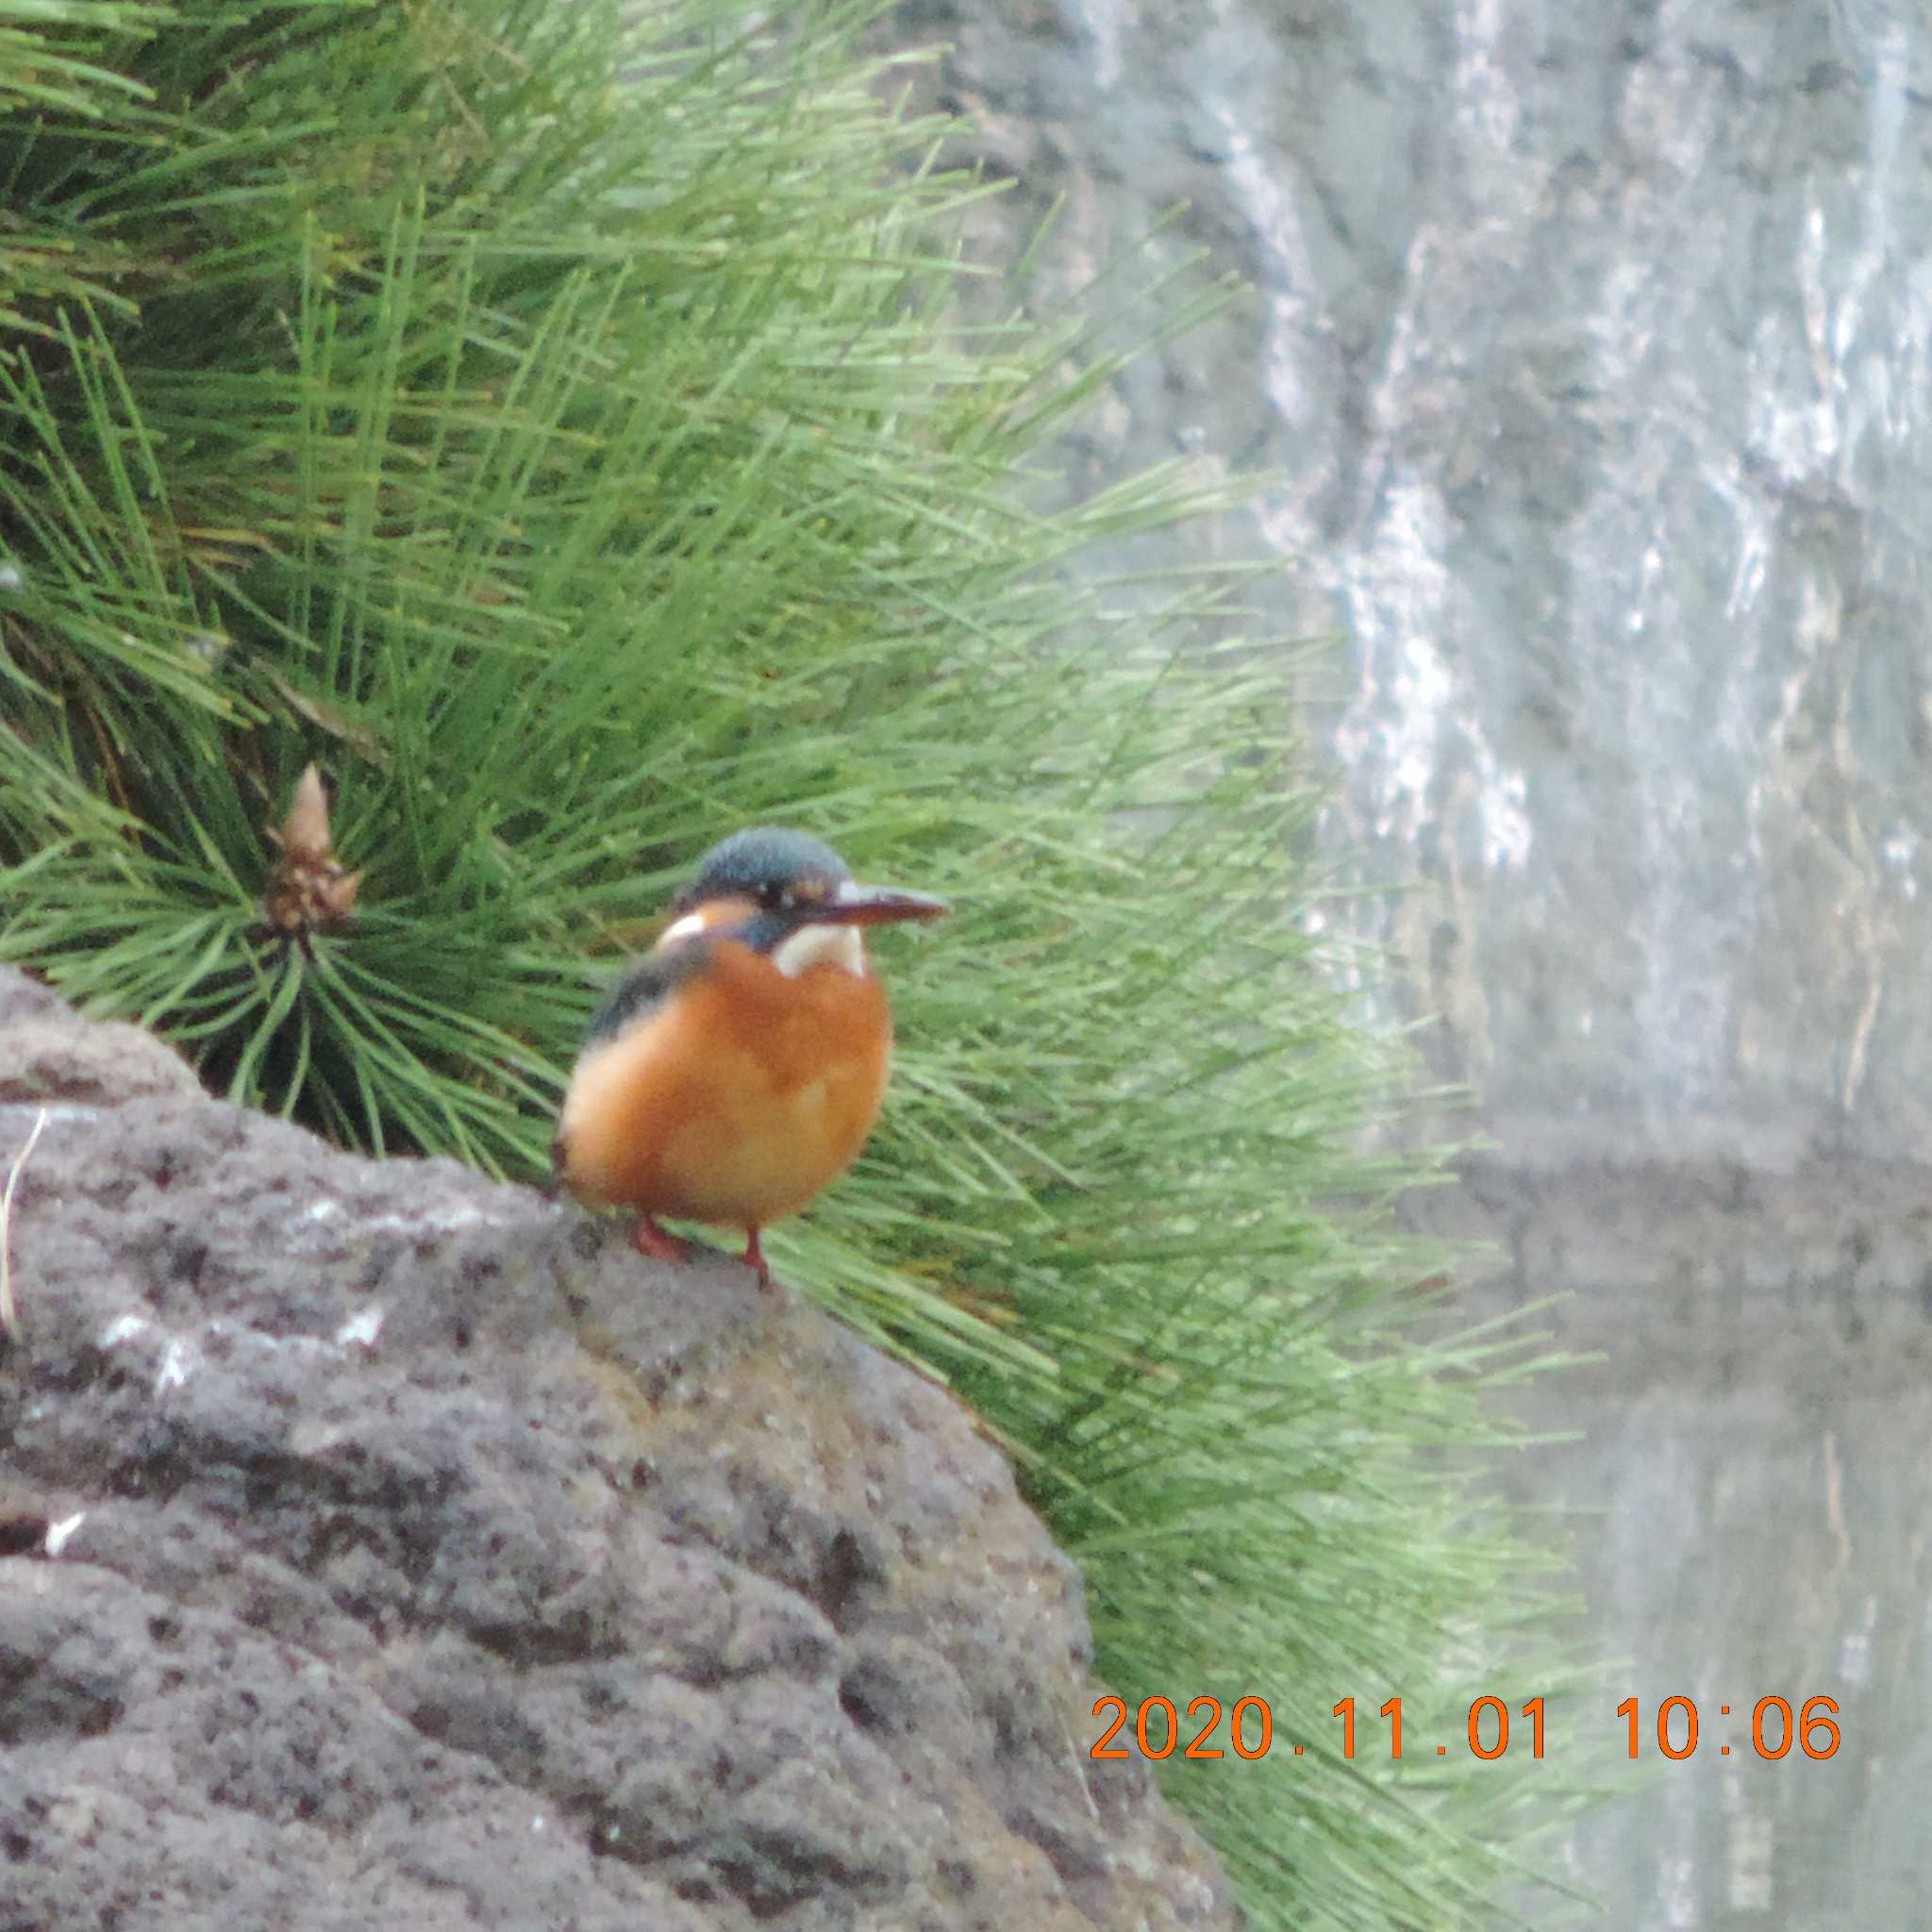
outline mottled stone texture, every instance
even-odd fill
[[[667,1272],[566,1209],[443,1162],[366,1161],[203,1095],[183,1065],[139,1032],[78,1023],[42,988],[0,970],[0,1175],[12,1165],[42,1103],[49,1124],[19,1184],[10,1240],[25,1337],[0,1360],[0,1929],[442,1927],[1056,1932],[1237,1924],[1213,1857],[1164,1807],[1138,1764],[1092,1763],[1089,1637],[1077,1575],[1017,1496],[1009,1470],[954,1400],[719,1257]]]

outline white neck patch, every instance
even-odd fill
[[[807,924],[783,941],[771,956],[780,974],[794,978],[819,964],[831,964],[862,978],[866,974],[866,959],[861,934],[856,925],[825,923]]]
[[[654,950],[702,932],[707,924],[702,913],[692,912],[680,917],[665,929],[658,938]]]

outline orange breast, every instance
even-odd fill
[[[890,1012],[876,978],[824,962],[789,978],[765,956],[731,941],[719,945],[708,970],[628,1030],[588,1050],[577,1065],[562,1114],[563,1178],[589,1204],[628,1206],[650,1212],[753,1229],[798,1210],[850,1164],[871,1131],[883,1097],[891,1048]]]

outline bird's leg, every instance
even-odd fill
[[[741,1257],[743,1263],[755,1270],[761,1290],[770,1291],[774,1285],[767,1260],[762,1252],[759,1241],[759,1231],[756,1226],[747,1228],[747,1245]]]
[[[688,1259],[688,1244],[667,1232],[650,1214],[640,1212],[631,1228],[629,1239],[635,1249],[644,1257],[680,1264]]]

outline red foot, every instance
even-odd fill
[[[646,1257],[673,1263],[682,1263],[689,1258],[689,1248],[687,1243],[664,1230],[651,1215],[640,1213],[632,1226],[629,1238],[636,1250]]]
[[[759,1243],[759,1230],[755,1227],[747,1230],[748,1241],[741,1258],[744,1264],[754,1269],[761,1290],[771,1291],[774,1286],[769,1267]]]

